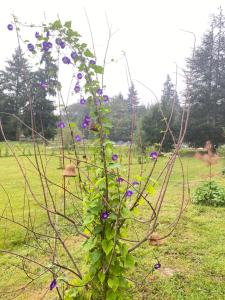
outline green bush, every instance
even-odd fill
[[[221,170],[223,176],[224,174],[225,176],[225,167]]]
[[[221,145],[218,149],[218,153],[221,157],[225,157],[225,145]]]
[[[193,201],[193,203],[198,204],[213,206],[225,206],[225,192],[224,188],[220,187],[215,181],[210,181],[212,182],[207,182],[197,188],[194,194]]]

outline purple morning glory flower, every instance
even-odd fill
[[[12,24],[8,24],[7,26],[8,30],[12,31],[13,29],[13,25]]]
[[[42,44],[43,47],[48,47],[48,42],[44,41]]]
[[[135,181],[131,184],[134,185],[132,186],[139,185],[139,182]]]
[[[109,216],[109,213],[106,211],[101,213],[101,218],[102,220],[106,220]]]
[[[83,122],[82,124],[82,128],[84,128],[84,129],[88,127],[88,123],[87,122]]]
[[[89,115],[85,115],[84,120],[89,124],[91,120],[90,116]]]
[[[83,76],[82,73],[78,73],[77,76],[78,79],[82,79]]]
[[[154,265],[154,269],[157,269],[155,270],[160,269],[161,265],[159,262]]]
[[[84,105],[86,102],[87,101],[83,98],[80,99],[80,104]]]
[[[62,129],[65,128],[66,125],[65,124],[63,121],[60,121],[57,125],[57,127]]]
[[[133,195],[133,191],[129,190],[127,190],[125,194],[126,197],[131,197]]]
[[[89,64],[94,65],[96,64],[96,61],[95,60],[91,60],[90,59]]]
[[[151,159],[154,160],[156,159],[158,155],[157,152],[154,151],[149,154]]]
[[[39,84],[41,88],[46,89],[48,86],[46,82],[45,81],[41,81]]]
[[[35,32],[35,37],[37,38],[41,37],[40,36],[39,32]]]
[[[64,49],[65,47],[65,42],[63,41],[61,41],[60,45],[61,49]]]
[[[46,37],[49,37],[50,36],[50,32],[48,30],[46,33]]]
[[[112,156],[112,160],[115,161],[118,159],[118,155],[117,154],[113,154]]]
[[[52,46],[53,45],[49,42],[44,41],[42,44],[43,49],[46,53]]]
[[[86,115],[85,116],[83,120],[82,126],[83,128],[87,128],[90,124],[91,120],[90,116]]]
[[[120,183],[124,181],[124,179],[120,177],[118,177],[116,181]]]
[[[30,43],[27,45],[28,50],[32,52],[34,51],[34,45]]]
[[[109,97],[107,95],[103,95],[103,98],[104,102],[108,102],[109,101]]]
[[[56,38],[55,43],[60,46],[60,45],[62,42],[63,41],[59,38]]]
[[[104,91],[100,88],[98,88],[96,92],[97,94],[101,96],[103,92]]]
[[[75,141],[80,142],[81,140],[81,139],[80,135],[76,135],[75,137]]]
[[[74,59],[77,57],[77,54],[74,50],[71,54],[71,58]]]
[[[77,83],[74,88],[74,90],[76,93],[80,92],[81,89],[79,85]]]
[[[66,64],[70,64],[70,60],[69,57],[65,56],[62,58],[63,63]]]
[[[56,286],[57,282],[56,283],[56,279],[53,279],[51,283],[49,288],[51,289],[49,290],[53,290]]]

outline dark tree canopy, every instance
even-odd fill
[[[179,128],[179,123],[181,110],[176,91],[174,85],[171,81],[170,75],[168,75],[163,87],[162,95],[160,103],[155,104],[150,107],[147,114],[143,119],[142,124],[143,140],[144,144],[151,145],[155,143],[160,143],[161,140],[166,129],[166,122],[164,121],[170,122],[170,128],[175,138],[178,134]],[[174,143],[171,134],[167,132],[163,146],[163,150],[169,150],[173,147]]]
[[[18,140],[22,134],[26,136],[31,136],[31,132],[16,119],[10,115],[14,115],[31,127],[31,107],[34,118],[36,130],[47,138],[52,138],[56,133],[56,122],[57,118],[54,114],[55,108],[53,102],[47,97],[55,95],[55,91],[57,84],[57,69],[53,61],[46,57],[42,59],[45,63],[44,68],[40,68],[36,71],[32,71],[28,63],[20,49],[18,48],[13,55],[11,60],[7,61],[6,69],[0,72],[0,105],[1,119],[6,137],[12,140]],[[45,87],[44,87],[39,83],[45,83]],[[0,134],[0,139],[4,138]],[[4,113],[12,114],[8,115]]]
[[[225,18],[220,8],[218,15],[214,15],[211,20],[209,30],[204,35],[200,46],[196,49],[194,57],[187,60],[187,67],[190,78],[189,85],[189,94],[191,105],[191,110],[186,140],[196,146],[203,146],[206,140],[212,140],[216,144],[224,143],[225,141],[224,129],[225,119]]]

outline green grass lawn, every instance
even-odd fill
[[[211,299],[225,300],[225,208],[216,208],[193,205],[190,201],[174,233],[166,239],[162,246],[152,246],[147,243],[142,245],[139,249],[133,252],[136,259],[136,269],[128,277],[137,282],[145,280],[143,285],[137,285],[132,288],[133,299],[157,299],[161,300],[178,299],[196,300]],[[14,158],[2,156],[0,160],[0,213],[5,217],[12,218],[11,208],[7,199],[10,197],[14,220],[26,225],[29,220],[38,232],[46,232],[48,225],[46,214],[32,198],[29,189],[21,175],[19,168]],[[48,289],[51,278],[49,274],[45,274],[41,277],[28,285],[25,290],[19,290],[28,280],[22,269],[29,267],[19,259],[7,254],[0,254],[0,299],[12,299],[15,295],[18,300],[33,299],[57,299],[55,292],[49,292]],[[0,249],[5,249],[31,257],[44,263],[48,260],[47,243],[44,239],[38,246],[32,239],[32,235],[27,235],[26,230],[9,221],[0,219]],[[179,161],[177,160],[171,179],[159,221],[159,232],[165,233],[170,230],[170,224],[176,217],[180,206],[182,186],[182,175]],[[182,159],[185,172],[188,173],[189,183],[191,194],[197,186],[208,179],[208,167],[201,161],[191,158],[183,158]],[[71,248],[74,255],[81,266],[83,260],[81,238],[74,235],[73,228],[59,219],[63,233],[68,237],[66,242]],[[37,173],[32,165],[25,156],[18,156],[21,162],[31,186],[40,202],[44,204],[39,179]],[[62,170],[58,169],[59,159],[49,155],[46,169],[50,179],[60,185],[62,184]],[[220,172],[225,164],[224,158],[219,161],[213,168],[213,179],[224,186],[225,179]],[[51,189],[58,208],[62,210],[62,191],[52,184]],[[144,226],[131,223],[131,230],[136,237],[144,236]],[[152,178],[156,178],[159,171],[168,159],[161,156]],[[140,167],[134,158],[132,168],[132,177],[139,173]],[[150,273],[152,267],[156,262],[156,256],[159,260],[162,266],[160,270]],[[148,216],[147,206],[142,205],[139,217]],[[68,210],[73,211],[73,201],[68,199]],[[144,173],[148,172],[151,162],[144,165]],[[72,191],[74,182],[68,183]],[[30,155],[31,162],[34,162],[34,157]],[[17,291],[12,297],[11,290]],[[37,271],[34,265],[30,267]],[[63,257],[66,264],[67,258]],[[3,187],[8,194],[4,192]]]

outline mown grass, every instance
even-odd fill
[[[150,246],[147,242],[134,252],[137,261],[135,270],[128,276],[134,281],[140,282],[148,274],[143,285],[136,285],[132,292],[133,299],[189,299],[193,300],[216,299],[225,299],[225,208],[213,208],[205,206],[197,206],[189,203],[175,231],[165,241],[162,246]],[[30,220],[39,232],[45,231],[48,224],[46,214],[32,198],[14,158],[2,156],[0,160],[0,185],[5,188],[10,198],[15,220],[27,224],[27,218],[30,214]],[[25,255],[29,252],[29,256],[45,263],[48,255],[45,251],[45,241],[41,244],[43,251],[37,251],[36,246],[31,237],[27,237],[26,231],[13,223],[1,219],[0,224],[0,249],[5,249]],[[0,254],[0,299],[13,299],[10,291],[19,289],[28,281],[22,269],[21,259],[5,254]],[[182,175],[179,161],[177,161],[172,175],[159,221],[159,232],[165,233],[170,230],[170,224],[176,217],[180,206],[182,186]],[[24,290],[18,291],[16,299],[41,299],[46,293],[45,299],[57,299],[55,294],[49,292],[49,284],[51,277],[46,274],[32,283]],[[184,171],[188,172],[189,184],[191,192],[202,182],[208,179],[208,167],[202,162],[193,158],[183,158],[182,159]],[[19,156],[27,177],[39,201],[43,204],[43,198],[37,173],[32,165],[25,156]],[[81,239],[75,235],[72,227],[62,223],[63,230],[69,237],[66,242],[70,247],[81,266],[83,260]],[[58,169],[59,163],[57,158],[50,155],[47,167],[48,176],[58,184],[62,184],[62,170]],[[4,216],[12,217],[7,196],[1,187],[0,194],[0,205],[1,213],[5,211]],[[220,172],[225,163],[222,157],[218,164],[213,167],[214,180],[224,186],[224,178]],[[131,223],[131,229],[135,236],[140,237],[144,235],[144,225]],[[58,207],[62,208],[62,193],[56,186],[51,186]],[[167,159],[162,156],[152,177],[156,178]],[[160,270],[151,274],[150,270],[156,261],[157,256],[162,266]],[[140,166],[134,157],[132,168],[133,178],[139,172]],[[140,213],[137,217],[148,216],[147,206],[143,205]],[[145,174],[150,167],[150,162],[144,166]],[[24,198],[24,188],[26,188],[27,197]],[[126,164],[125,154],[122,163]],[[34,162],[34,157],[30,156],[31,161]],[[64,256],[65,263],[68,260]],[[36,266],[31,266],[36,270]],[[29,249],[27,245],[29,241]]]

